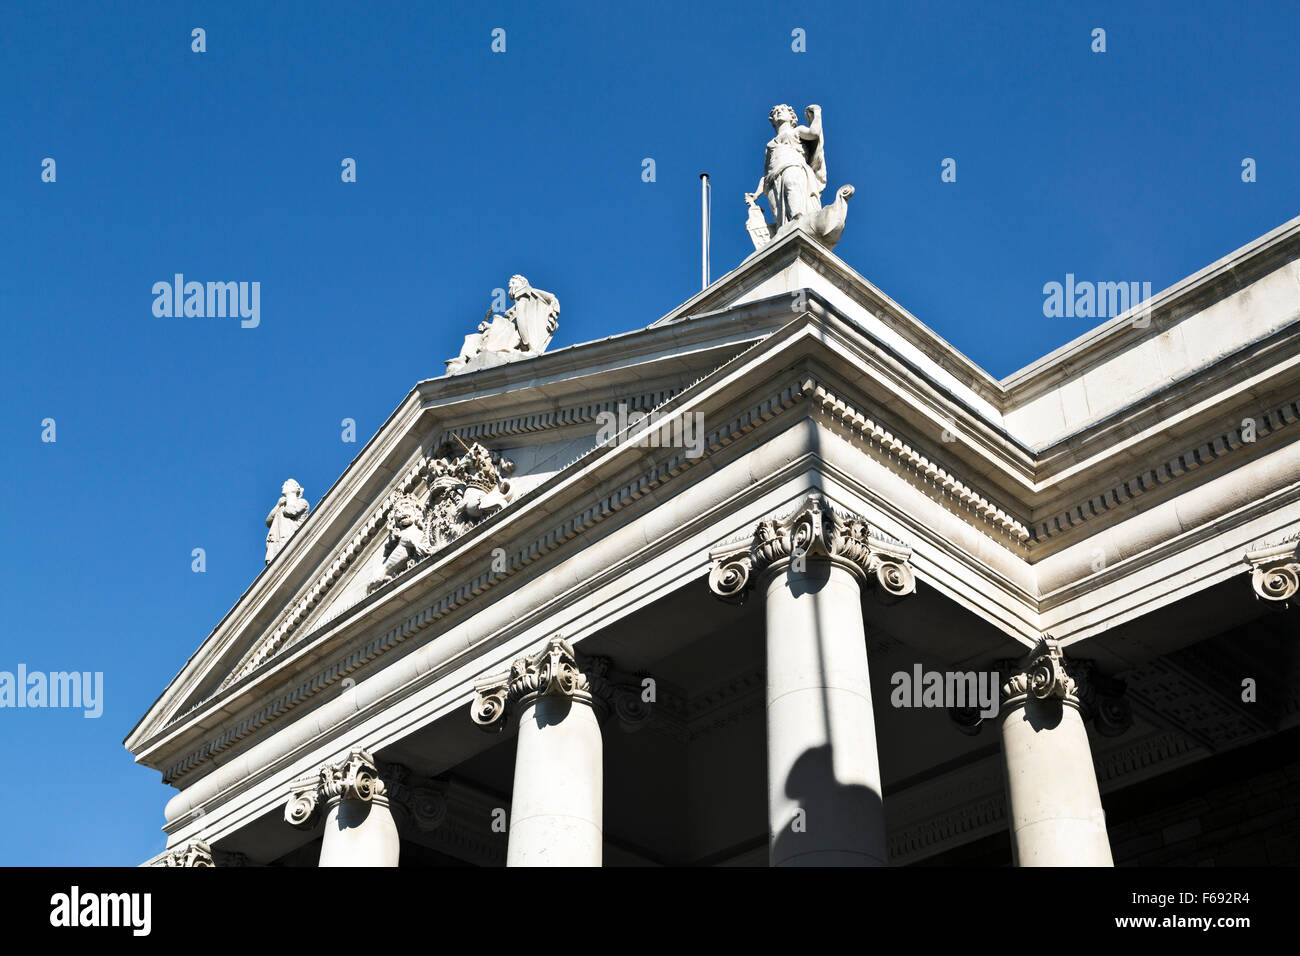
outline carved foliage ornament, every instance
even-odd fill
[[[212,852],[208,844],[202,841],[194,841],[183,846],[167,852],[161,861],[161,865],[167,867],[216,867]]]
[[[581,671],[571,645],[556,634],[549,639],[545,647],[531,656],[517,658],[512,664],[508,674],[488,678],[476,684],[472,715],[475,722],[487,729],[503,729],[509,711],[543,696],[560,696],[591,703],[589,679]]]
[[[1040,700],[1059,699],[1079,708],[1085,717],[1092,719],[1096,730],[1104,736],[1119,736],[1132,725],[1132,713],[1124,682],[1102,674],[1093,661],[1067,659],[1058,643],[1045,633],[1030,652],[1027,664],[1019,665],[1013,662],[1004,662],[1003,667],[1008,676],[1002,687],[1002,703],[1004,707],[1030,697]]]
[[[424,463],[423,476],[428,488],[425,501],[410,493],[398,495],[393,501],[387,517],[388,538],[385,544],[383,571],[369,586],[370,592],[383,586],[502,508],[512,500],[511,484],[507,477],[515,470],[513,462],[475,442],[468,446],[458,440],[443,445],[437,454],[429,456]]]
[[[1243,559],[1251,569],[1251,583],[1258,598],[1286,608],[1300,591],[1300,535],[1296,535],[1277,545],[1267,546],[1247,553]]]
[[[285,810],[285,819],[289,824],[302,829],[310,829],[315,825],[323,808],[336,801],[350,799],[368,802],[377,799],[386,801],[386,789],[375,762],[365,750],[355,747],[344,760],[322,766],[314,776],[300,781],[294,785]]]
[[[502,731],[512,712],[543,696],[561,696],[594,705],[600,717],[613,713],[626,729],[635,729],[649,714],[649,705],[641,696],[640,686],[628,676],[615,671],[608,657],[579,657],[568,642],[556,635],[549,639],[545,647],[534,654],[515,659],[508,673],[486,678],[475,685],[475,698],[472,704],[472,719],[485,730]]]
[[[859,517],[839,514],[818,494],[814,493],[790,516],[784,519],[767,519],[759,522],[750,540],[715,550],[709,582],[711,590],[722,599],[739,603],[756,580],[768,569],[807,559],[831,560],[845,563],[869,578],[887,595],[901,597],[915,592],[915,579],[909,564],[911,549],[900,543],[873,532],[864,520]]]

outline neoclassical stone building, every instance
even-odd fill
[[[164,810],[169,849],[151,865],[658,865],[1281,863],[1299,862],[1300,554],[1300,217],[1001,381],[990,377],[831,252],[824,236],[769,224],[751,258],[660,319],[618,335],[545,353],[559,301],[522,283],[515,306],[469,338],[451,373],[417,384],[322,500],[289,521],[261,573],[126,739],[128,749],[179,791]],[[987,678],[999,691],[994,714],[952,694]]]

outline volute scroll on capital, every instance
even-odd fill
[[[499,732],[505,729],[511,714],[543,697],[563,697],[593,706],[601,718],[614,714],[625,729],[635,729],[649,715],[649,708],[628,676],[617,671],[608,657],[579,655],[569,642],[555,634],[539,652],[515,659],[507,673],[490,676],[476,683],[471,712],[474,722],[486,730]]]
[[[775,573],[806,560],[830,561],[849,568],[856,574],[874,583],[879,593],[899,599],[916,591],[916,581],[910,565],[911,549],[902,543],[873,531],[865,520],[857,516],[838,513],[819,493],[813,493],[787,518],[761,520],[749,538],[713,549],[709,585],[715,595],[729,602],[742,603],[750,589],[767,573]]]
[[[1288,608],[1300,592],[1300,533],[1290,537],[1275,545],[1261,547],[1246,553],[1243,560],[1251,568],[1251,583],[1257,598],[1268,602],[1280,608]]]
[[[1029,654],[1028,662],[1004,661],[1000,669],[1008,676],[1001,689],[1003,711],[1029,699],[1058,700],[1079,710],[1085,719],[1091,719],[1096,730],[1104,736],[1119,736],[1132,725],[1132,715],[1124,681],[1102,674],[1093,661],[1067,658],[1058,642],[1044,633]]]
[[[212,850],[206,842],[196,840],[166,852],[161,861],[161,865],[168,868],[185,867],[195,867],[210,868],[216,866]]]
[[[285,807],[285,821],[299,829],[310,829],[315,826],[323,810],[335,801],[349,799],[364,802],[387,802],[387,791],[375,761],[365,749],[355,748],[342,760],[322,766],[314,775],[300,780],[291,786],[291,794]]]

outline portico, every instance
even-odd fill
[[[164,812],[168,848],[151,865],[903,865],[948,862],[1102,866],[1292,852],[1223,833],[1208,810],[1213,781],[1172,794],[1159,786],[1237,751],[1269,753],[1259,787],[1284,767],[1272,746],[1300,727],[1296,602],[1300,562],[1300,218],[1153,297],[1140,324],[1123,315],[1001,382],[982,371],[830,251],[838,230],[768,229],[755,255],[668,314],[637,329],[557,351],[485,356],[481,340],[451,373],[417,384],[321,501],[266,520],[281,530],[265,567],[128,737],[127,747],[178,791]],[[1000,713],[889,703],[894,673],[996,673]],[[557,296],[520,283],[546,322],[560,315]]]

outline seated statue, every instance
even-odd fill
[[[559,302],[551,293],[531,287],[522,275],[514,275],[508,283],[508,293],[514,304],[502,315],[489,312],[479,324],[477,333],[467,335],[459,355],[445,363],[448,375],[483,368],[487,368],[543,354],[558,326]]]

